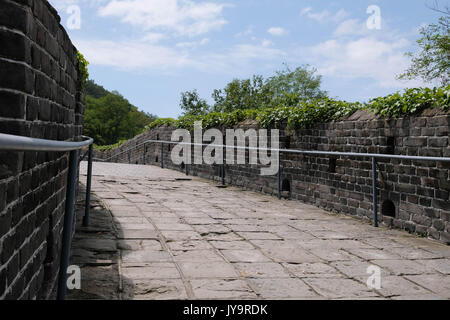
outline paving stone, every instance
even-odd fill
[[[295,263],[302,263],[321,262],[321,259],[309,253],[305,250],[300,248],[286,247],[279,246],[274,248],[268,249],[263,248],[262,251],[269,257],[278,262]]]
[[[133,251],[131,250],[122,250],[122,259],[123,263],[136,263],[159,262],[165,262],[171,260],[170,256],[166,251],[146,250]]]
[[[181,277],[174,263],[151,263],[144,266],[138,267],[122,267],[122,276],[133,280],[152,279],[177,279]]]
[[[436,294],[430,293],[431,294],[412,295],[413,296],[410,295],[394,296],[389,299],[396,300],[406,300],[411,301],[409,300],[415,301],[434,300],[448,300]]]
[[[217,223],[216,220],[208,217],[195,218],[191,217],[187,217],[184,219],[188,224],[193,225],[211,225]]]
[[[122,250],[143,250],[147,249],[154,250],[162,250],[162,248],[161,243],[157,240],[118,240],[117,243],[117,247]]]
[[[234,233],[230,232],[231,233],[224,234],[210,233],[203,235],[203,237],[205,240],[212,241],[226,241],[224,242],[231,241],[239,241],[243,240],[243,238]]]
[[[262,227],[257,225],[249,225],[239,224],[237,225],[226,225],[228,228],[235,232],[257,232],[262,231]]]
[[[396,254],[389,252],[385,250],[375,249],[348,249],[347,251],[352,254],[366,260],[373,260],[378,259],[376,260],[384,259],[388,260],[389,259],[398,259],[401,257]]]
[[[303,280],[313,288],[317,292],[324,297],[333,299],[340,298],[372,297],[378,296],[378,294],[371,290],[366,286],[356,281],[351,279],[333,278],[304,278]]]
[[[275,279],[249,279],[250,284],[259,295],[264,299],[309,299],[320,298],[310,287],[305,284],[302,280],[293,278],[279,278]]]
[[[324,248],[310,249],[309,252],[316,256],[317,256],[325,261],[339,261],[352,260],[353,257],[344,251],[343,250],[335,249],[331,247],[327,248]]]
[[[146,239],[150,240],[151,239],[158,240],[159,238],[155,230],[143,229],[122,229],[117,232],[118,239]]]
[[[169,241],[176,241],[195,240],[200,240],[203,238],[197,232],[191,231],[170,231],[164,230],[160,232],[162,233],[162,235]]]
[[[124,292],[123,299],[132,300],[182,300],[187,299],[186,291],[184,285],[182,281],[177,279],[152,280],[148,279],[144,279],[140,280],[134,280],[131,282],[127,282],[124,285]]]
[[[367,272],[369,267],[374,264],[366,261],[354,260],[350,261],[344,261],[332,262],[331,265],[342,273],[351,278],[362,277],[366,279],[371,275]],[[380,268],[381,270],[381,276],[385,276],[392,275],[390,271],[384,268]]]
[[[328,240],[341,240],[350,239],[354,238],[354,236],[347,234],[339,232],[332,231],[326,230],[321,230],[315,231],[317,230],[311,230],[310,233],[314,236],[321,239]]]
[[[323,278],[336,277],[342,277],[342,275],[334,268],[324,263],[304,263],[298,264],[282,263],[286,268],[296,276],[301,278],[308,277],[319,277]]]
[[[423,274],[436,273],[434,269],[428,268],[424,265],[412,260],[372,260],[371,262],[382,267],[382,268],[386,269],[390,271],[396,275],[412,275]]]
[[[388,297],[399,296],[406,295],[410,297],[417,296],[422,296],[427,295],[432,293],[430,291],[402,277],[398,276],[381,276],[381,289],[377,289],[377,292],[381,293],[383,296]],[[367,278],[361,278],[357,278],[363,283],[367,282]]]
[[[434,274],[430,275],[411,275],[405,276],[405,278],[414,282],[436,294],[446,299],[450,299],[450,277],[443,275]]]
[[[213,250],[188,250],[186,251],[172,251],[173,257],[175,261],[187,261],[196,262],[201,261],[206,263],[210,261],[219,261],[224,262],[226,261]]]
[[[262,254],[261,251],[257,250],[221,250],[221,252],[229,262],[271,262],[271,260]]]
[[[306,241],[315,239],[315,237],[306,233],[307,232],[297,231],[274,231],[274,233],[278,236],[283,239],[289,240],[293,240]]]
[[[204,279],[200,280],[192,280],[190,281],[194,294],[197,299],[222,299],[226,300],[243,299],[255,299],[258,297],[256,295],[247,284],[244,280],[230,279],[231,280]]]
[[[190,278],[236,278],[238,275],[235,269],[229,263],[223,262],[209,262],[179,262],[179,264],[185,277]]]
[[[249,278],[290,278],[289,273],[285,271],[285,270],[281,264],[270,262],[254,262],[250,263],[234,263],[233,265],[239,272],[242,277]]]
[[[209,241],[210,244],[218,249],[239,250],[250,250],[254,249],[254,246],[249,243],[250,242],[242,241]]]
[[[164,224],[160,223],[158,224],[156,224],[156,225],[159,230],[168,231],[194,231],[194,230],[190,225],[178,223],[176,224],[172,223],[168,223]]]
[[[206,241],[196,240],[187,240],[183,241],[178,241],[168,242],[167,245],[171,250],[179,251],[196,250],[209,250],[213,249],[212,245]]]
[[[140,223],[139,224],[133,223],[115,223],[115,225],[116,229],[119,233],[124,231],[125,230],[155,230],[152,224],[146,224]]]
[[[385,250],[393,253],[405,259],[413,260],[418,259],[434,259],[442,257],[438,254],[426,251],[422,249],[413,247],[387,247]]]
[[[231,230],[225,226],[224,226],[220,224],[214,224],[210,225],[197,225],[193,226],[196,231],[202,235],[215,234],[226,234],[230,233]]]
[[[433,269],[443,274],[450,275],[450,259],[433,259],[431,260],[417,260],[415,261],[419,263],[426,266],[427,270],[429,270]]]
[[[246,239],[251,240],[275,240],[280,239],[281,241],[281,238],[274,234],[266,232],[236,232],[237,234]]]

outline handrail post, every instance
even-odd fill
[[[222,149],[222,158],[221,173],[222,185],[225,185],[225,147],[223,144]]]
[[[278,199],[281,199],[281,171],[280,154],[280,150],[277,151],[278,169],[277,179],[278,185]]]
[[[186,147],[184,150],[185,155],[184,153],[185,163],[184,161],[185,165],[185,172],[186,176],[189,176],[188,160],[188,154],[190,154],[190,152],[186,152]],[[191,148],[191,145],[189,145],[189,148]]]
[[[89,225],[90,206],[91,194],[92,169],[93,151],[93,146],[92,143],[89,147],[88,156],[88,163],[87,180],[86,191],[85,210],[85,214],[83,220],[83,226],[86,227]]]
[[[70,151],[69,162],[69,166],[67,179],[66,196],[65,208],[64,223],[62,239],[62,244],[60,264],[59,273],[57,295],[57,300],[65,300],[67,288],[67,269],[69,264],[71,240],[73,225],[73,220],[75,200],[75,194],[77,174],[78,156],[78,150]]]
[[[146,165],[146,143],[144,143],[143,158],[143,165]]]
[[[161,157],[160,162],[161,164],[161,168],[164,168],[164,164],[163,153],[163,148],[164,144],[165,143],[161,142]]]
[[[377,193],[376,183],[377,179],[376,164],[376,158],[374,157],[372,157],[372,182],[373,202],[373,223],[374,227],[378,227],[378,222]]]

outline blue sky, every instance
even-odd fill
[[[363,101],[409,87],[427,85],[418,81],[402,82],[396,80],[395,76],[407,68],[410,62],[403,52],[418,50],[415,41],[419,36],[419,26],[437,21],[439,14],[425,7],[433,4],[435,0],[341,0],[337,1],[317,0],[134,0],[49,0],[56,7],[73,43],[85,56],[90,63],[89,70],[91,78],[109,90],[117,90],[142,110],[164,117],[177,117],[180,113],[179,103],[181,91],[197,89],[202,97],[211,102],[212,90],[222,88],[234,78],[250,78],[254,73],[269,77],[286,63],[292,68],[305,64],[313,65],[323,77],[322,87],[333,97],[350,101]],[[374,19],[376,11],[367,12],[369,6],[377,6],[380,10],[381,25],[377,25]],[[440,6],[449,5],[448,1],[442,0]]]

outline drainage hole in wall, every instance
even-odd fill
[[[291,197],[291,185],[289,180],[288,179],[284,179],[282,182],[282,187],[281,191],[282,195],[283,198],[287,198],[287,199]]]
[[[396,208],[394,204],[391,200],[385,200],[382,205],[382,215],[385,216],[394,217],[395,219],[396,212]]]

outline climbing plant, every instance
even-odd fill
[[[89,63],[79,51],[77,51],[78,69],[79,69],[80,79],[82,89],[85,89],[86,85],[86,83],[89,77],[88,66]]]

